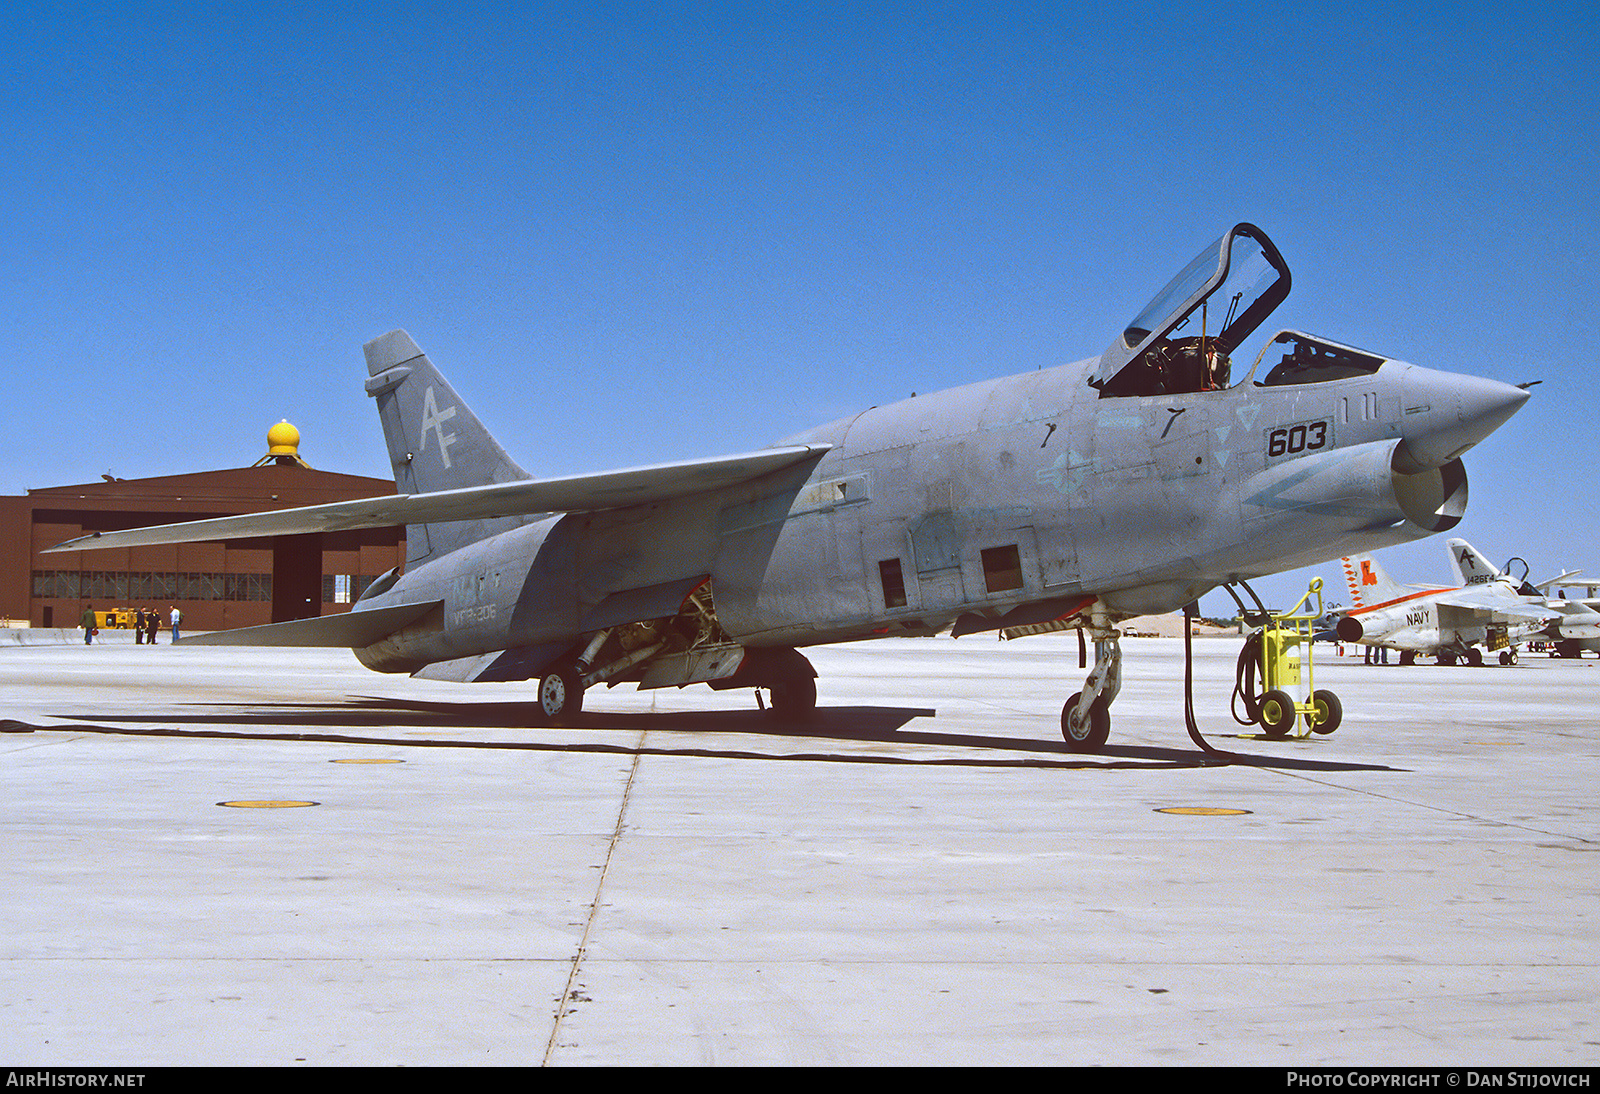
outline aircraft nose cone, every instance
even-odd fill
[[[1530,391],[1500,381],[1417,368],[1407,377],[1401,427],[1406,450],[1416,465],[1413,472],[1440,467],[1458,457],[1503,424],[1530,398]]]

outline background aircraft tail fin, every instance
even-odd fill
[[[366,343],[364,349],[369,375],[366,390],[377,402],[398,492],[411,495],[532,479],[509,456],[406,332],[398,329]],[[493,520],[407,526],[408,565],[443,554],[522,523],[524,518],[502,518]]]
[[[1407,595],[1409,591],[1394,581],[1371,555],[1360,555],[1340,559],[1354,608],[1368,608]]]
[[[1465,586],[1487,584],[1502,576],[1501,571],[1475,548],[1462,539],[1450,539],[1447,544],[1452,565],[1458,585]]]

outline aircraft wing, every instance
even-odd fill
[[[280,646],[350,648],[364,648],[382,639],[440,607],[444,601],[435,600],[368,609],[358,609],[336,615],[295,620],[257,626],[187,635],[179,638],[178,645]]]
[[[1555,579],[1535,587],[1548,596],[1553,589],[1581,588],[1587,592],[1600,586],[1600,577],[1579,576],[1574,578],[1564,579]]]
[[[830,445],[804,445],[765,449],[758,452],[549,479],[509,482],[415,495],[396,495],[142,528],[92,533],[46,549],[44,553],[285,535],[562,512],[594,511],[663,501],[731,486],[823,456]]]
[[[1551,621],[1559,617],[1559,613],[1527,602],[1495,595],[1489,590],[1482,587],[1473,588],[1469,587],[1440,594],[1435,602],[1442,607],[1471,614],[1478,622],[1534,624]]]
[[[1534,586],[1537,590],[1548,596],[1553,588],[1576,587],[1590,587],[1600,583],[1600,579],[1569,580],[1581,577],[1582,570],[1572,570],[1563,572],[1555,577]]]

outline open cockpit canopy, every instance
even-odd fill
[[[1229,356],[1289,294],[1290,272],[1280,253],[1261,229],[1242,222],[1200,253],[1129,323],[1119,338],[1106,350],[1088,381],[1103,397],[1152,395],[1220,389],[1229,385]]]

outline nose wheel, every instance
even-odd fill
[[[1070,751],[1085,753],[1099,752],[1106,742],[1110,731],[1110,704],[1120,690],[1121,653],[1117,632],[1113,629],[1095,634],[1096,661],[1083,690],[1073,695],[1063,707],[1061,715],[1062,736]]]
[[[1063,738],[1072,752],[1098,752],[1108,740],[1111,721],[1108,703],[1101,699],[1091,699],[1086,716],[1078,713],[1084,692],[1074,694],[1063,707],[1061,721]]]

